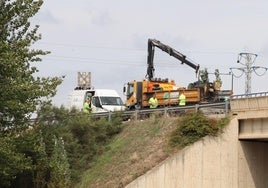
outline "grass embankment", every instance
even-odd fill
[[[104,188],[119,187],[123,187],[132,181],[157,165],[173,153],[207,135],[215,136],[222,132],[223,126],[227,124],[228,120],[227,118],[220,120],[210,119],[206,117],[200,112],[196,113],[190,114],[182,118],[156,118],[154,117],[144,121],[137,121],[127,122],[123,131],[113,139],[104,153],[97,159],[90,169],[83,174],[82,180],[77,187],[99,187]]]

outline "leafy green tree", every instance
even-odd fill
[[[64,148],[64,143],[62,139],[60,138],[58,139],[55,135],[53,140],[54,142],[54,147],[52,155],[50,159],[49,165],[50,167],[50,180],[48,184],[48,187],[53,187],[64,188],[70,186],[70,182],[71,172],[69,168],[69,165],[66,152]]]
[[[46,151],[46,147],[45,143],[43,139],[43,136],[41,131],[39,131],[39,135],[38,136],[35,140],[38,142],[34,144],[34,149],[32,149],[36,152],[35,155],[34,161],[36,161],[36,162],[33,175],[33,181],[34,187],[40,187],[38,188],[46,187],[47,183],[46,177],[47,177],[49,166],[48,157]]]
[[[4,0],[0,2],[0,86],[1,90],[0,95],[0,128],[3,129],[12,128],[14,130],[28,127],[27,123],[30,117],[31,113],[35,112],[38,106],[51,101],[50,100],[56,93],[56,87],[62,82],[62,78],[58,77],[50,77],[46,78],[42,77],[35,77],[34,74],[38,72],[36,67],[32,66],[31,62],[40,62],[41,60],[40,56],[50,53],[47,51],[32,49],[31,46],[36,42],[41,39],[41,35],[38,32],[39,25],[31,26],[30,22],[30,18],[34,16],[38,11],[43,2],[42,0]]]
[[[16,144],[16,153],[21,154],[30,161],[30,165],[27,169],[25,168],[21,169],[21,171],[16,173],[16,178],[12,182],[12,187],[34,187],[41,188],[46,186],[49,172],[49,159],[46,152],[46,147],[43,136],[42,131],[35,129],[30,129],[32,130],[25,131],[21,133],[15,138],[14,137],[12,141]]]
[[[31,169],[31,161],[29,158],[25,157],[23,153],[16,152],[16,145],[14,140],[12,136],[6,135],[2,135],[4,134],[0,133],[0,182],[0,187],[10,187],[11,183],[11,181],[15,179],[17,175],[18,174],[23,172],[23,170],[27,170]]]
[[[62,81],[62,77],[36,77],[35,74],[39,71],[30,63],[41,62],[41,56],[50,52],[37,49],[33,49],[32,45],[42,38],[38,31],[39,26],[30,24],[30,20],[39,10],[43,2],[42,0],[2,0],[0,3],[0,133],[1,131],[0,140],[0,187],[6,187],[10,186],[12,181],[20,174],[26,172],[30,173],[35,169],[32,165],[32,160],[31,155],[18,148],[22,148],[22,142],[16,142],[17,137],[23,135],[23,131],[30,126],[29,120],[32,113],[36,111],[38,107],[51,102],[51,98],[56,94],[56,88]],[[39,161],[38,164],[45,162]],[[40,146],[41,151],[43,146]]]

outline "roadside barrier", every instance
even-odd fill
[[[170,117],[179,116],[192,112],[197,112],[198,110],[202,110],[206,115],[215,114],[225,114],[226,117],[229,113],[230,109],[230,102],[229,100],[220,103],[204,104],[187,105],[183,107],[167,107],[152,109],[148,109],[136,110],[120,112],[107,112],[92,114],[91,115],[95,117],[106,117],[110,121],[112,116],[119,113],[122,117],[122,119],[126,121],[126,120],[130,121],[131,120],[140,120],[148,118],[152,114],[159,116]]]

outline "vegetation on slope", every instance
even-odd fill
[[[103,188],[118,187],[124,187],[125,185],[152,168],[168,157],[168,136],[176,127],[176,119],[158,118],[151,118],[144,121],[134,121],[126,123],[123,131],[113,139],[113,140],[109,145],[106,152],[96,160],[94,165],[83,175],[82,182],[76,187],[99,187]]]
[[[202,114],[202,112],[195,113],[192,113],[180,118],[158,118],[154,117],[144,121],[128,122],[122,132],[114,138],[103,155],[96,159],[93,166],[83,174],[82,180],[76,187],[98,187],[102,188],[115,187],[123,187],[138,177],[142,175],[160,163],[173,153],[181,148],[190,144],[207,135],[215,136],[222,132],[223,126],[227,124],[229,118],[225,118],[218,120],[214,119],[210,119]]]
[[[224,125],[225,125],[229,122],[229,118],[226,117],[219,120],[211,118],[204,116],[202,112],[198,111],[199,112],[189,114],[178,121],[178,126],[174,132],[172,134],[170,138],[170,145],[173,147],[177,147],[181,148],[189,145],[195,142],[201,138],[208,135],[212,136],[216,136],[220,133],[222,133]]]

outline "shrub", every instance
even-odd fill
[[[204,115],[201,111],[197,111],[199,112],[189,114],[179,119],[178,126],[178,127],[171,135],[170,140],[170,144],[173,148],[174,146],[183,147],[189,145],[195,142],[201,138],[208,135],[215,136],[222,132],[223,128],[223,126],[227,124],[229,120],[227,119],[229,118],[223,118],[220,120],[212,119],[205,116]]]

